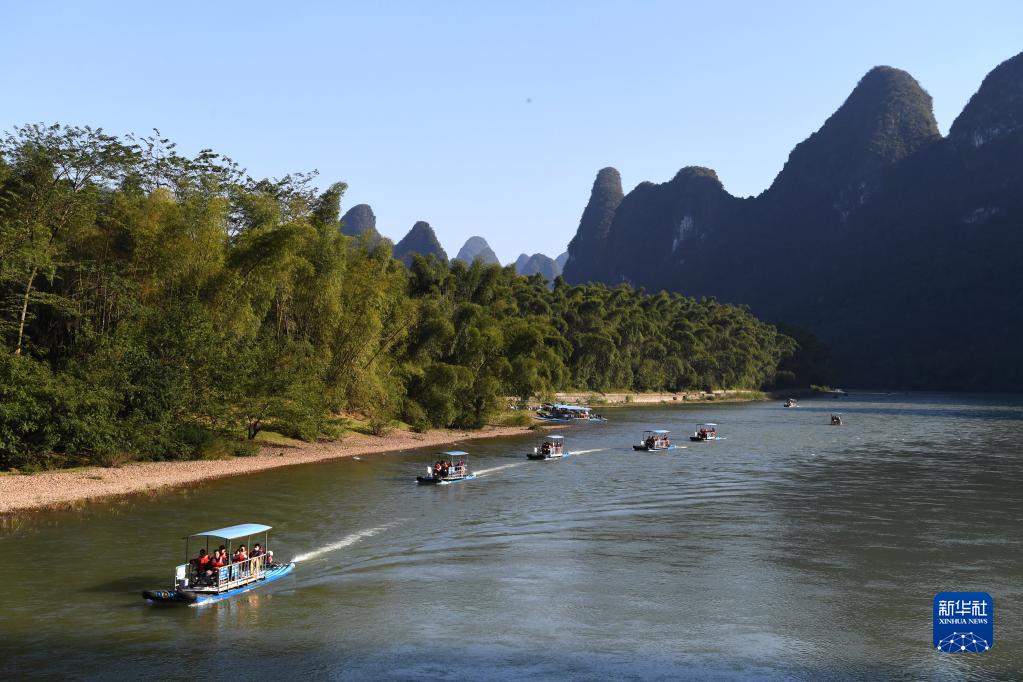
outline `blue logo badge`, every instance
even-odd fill
[[[993,598],[987,592],[943,592],[935,595],[933,603],[933,646],[941,652],[963,653],[967,652],[984,653],[994,645],[993,631],[994,615]]]

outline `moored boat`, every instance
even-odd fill
[[[835,413],[831,414],[830,423],[832,425],[842,425],[842,415]]]
[[[715,423],[704,423],[698,425],[696,431],[690,436],[690,440],[696,442],[701,442],[714,440],[718,439],[717,431]]]
[[[550,435],[544,437],[540,444],[534,448],[532,453],[527,454],[527,458],[533,460],[544,460],[557,459],[566,457],[570,454],[565,450],[564,437],[560,435]]]
[[[285,576],[294,569],[295,563],[274,563],[273,552],[268,549],[268,534],[272,527],[261,524],[247,523],[189,535],[185,539],[185,556],[190,557],[190,545],[203,544],[198,557],[176,567],[173,588],[142,591],[142,597],[153,603],[182,604],[197,606],[212,603],[255,589]],[[210,537],[226,542],[226,559],[221,557],[221,549],[214,550],[214,554],[209,553]],[[261,537],[264,542],[252,545],[253,551],[249,553],[251,539]],[[245,539],[245,543],[237,543],[238,551],[234,551],[235,541]]]
[[[640,443],[632,445],[635,451],[654,451],[667,450],[673,448],[670,437],[670,431],[661,429],[659,430],[650,430],[644,431],[642,439]]]
[[[537,414],[537,419],[545,421],[571,422],[580,421],[586,421],[607,422],[605,418],[594,412],[591,408],[583,406],[560,404],[543,404]]]
[[[475,479],[477,474],[468,471],[468,453],[460,451],[443,452],[435,464],[427,467],[427,476],[416,476],[417,483],[434,485],[455,483]]]

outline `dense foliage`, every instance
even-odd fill
[[[331,434],[339,414],[359,414],[380,427],[400,419],[417,428],[481,425],[499,409],[505,396],[528,398],[562,388],[655,390],[759,386],[774,379],[779,361],[795,343],[739,308],[667,294],[649,295],[625,287],[548,285],[541,276],[520,277],[510,268],[415,257],[408,269],[391,257],[389,245],[343,235],[338,227],[343,183],[316,193],[307,175],[255,181],[209,150],[187,159],[161,138],[119,139],[90,128],[26,126],[5,137],[0,152],[0,466],[40,466],[131,458],[184,458],[213,452],[244,453],[246,441],[266,428],[307,439]]]

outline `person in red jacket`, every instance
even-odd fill
[[[226,558],[224,554],[222,554],[220,549],[216,549],[214,553],[210,563],[210,567],[213,571],[218,570],[226,565]]]
[[[207,550],[205,549],[200,549],[198,556],[194,561],[197,568],[203,574],[208,568],[211,558]]]

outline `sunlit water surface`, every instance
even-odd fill
[[[0,533],[0,677],[193,678],[210,673],[268,679],[443,679],[572,678],[962,679],[1019,678],[1023,671],[1023,545],[1023,400],[1017,397],[861,394],[840,400],[808,400],[793,410],[771,403],[606,409],[610,422],[564,428],[570,451],[586,451],[561,461],[526,462],[533,437],[466,442],[478,480],[444,487],[417,487],[413,481],[433,455],[425,450],[300,466],[216,481],[163,494],[87,505],[82,511],[40,513],[4,519]],[[139,597],[140,589],[168,586],[187,533],[245,521],[271,523],[277,556],[300,558],[292,576],[232,600],[201,608],[150,606]],[[995,647],[987,654],[940,654],[931,648],[931,605],[935,592],[985,590],[996,598]],[[670,428],[682,439],[699,421],[716,421],[725,439],[664,453],[634,453],[630,446],[645,428]],[[845,425],[829,426],[832,410],[844,413]]]

